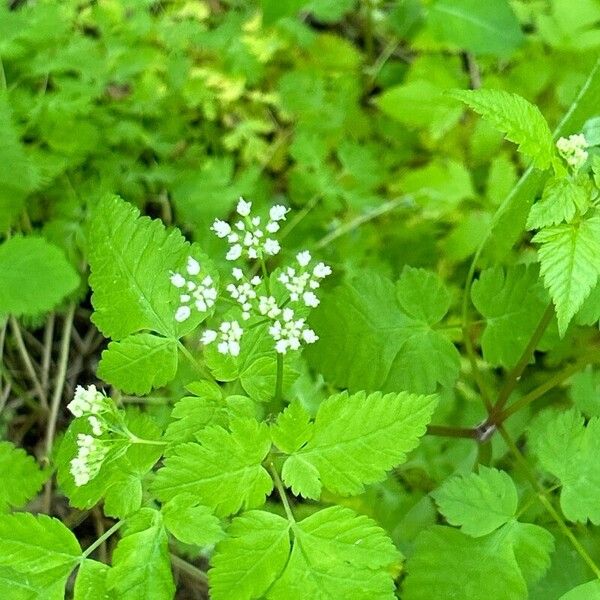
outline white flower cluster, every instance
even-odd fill
[[[584,164],[588,157],[588,153],[586,149],[588,146],[587,140],[583,134],[575,134],[568,137],[569,138],[562,137],[556,142],[556,146],[560,154],[573,169],[578,169]]]
[[[89,434],[78,434],[77,439],[78,453],[76,457],[70,461],[70,469],[74,479],[76,486],[82,486],[86,484],[98,474],[109,450],[106,444]]]
[[[223,354],[228,354],[232,356],[238,356],[240,352],[240,342],[243,332],[243,330],[235,319],[234,321],[226,321],[221,324],[218,332],[213,330],[205,330],[201,339],[202,343],[206,345],[211,343],[219,339],[217,347],[219,352]]]
[[[240,198],[237,205],[237,212],[242,218],[232,226],[227,222],[216,219],[211,229],[219,238],[226,238],[230,246],[226,256],[227,260],[234,261],[244,257],[254,260],[258,259],[262,260],[266,256],[274,256],[280,252],[280,243],[266,234],[275,234],[280,228],[279,222],[284,220],[288,209],[280,205],[272,207],[269,215],[270,219],[263,230],[261,226],[261,218],[257,216],[251,216],[252,203]]]
[[[206,312],[214,305],[217,298],[217,291],[214,285],[214,281],[210,275],[201,276],[201,267],[197,260],[190,256],[187,260],[186,269],[188,276],[192,277],[196,280],[187,279],[180,273],[171,273],[170,278],[172,285],[181,290],[180,297],[180,305],[175,314],[175,321],[182,322],[188,319],[191,315],[191,306],[200,312]]]
[[[267,274],[265,258],[279,253],[281,244],[273,236],[279,231],[281,222],[285,220],[289,209],[281,205],[273,206],[269,212],[269,217],[263,228],[261,217],[251,214],[252,203],[240,198],[235,210],[240,218],[233,224],[217,219],[210,229],[220,238],[230,243],[225,259],[232,261],[243,259],[260,262],[265,276],[247,275],[241,267],[232,268],[232,281],[225,287],[232,301],[241,308],[241,320],[229,320],[222,322],[216,330],[209,329],[203,332],[201,340],[204,345],[216,343],[218,352],[226,355],[239,356],[241,348],[241,341],[244,331],[240,323],[254,318],[258,324],[265,323],[274,342],[274,349],[283,355],[290,350],[298,350],[302,344],[316,343],[318,336],[306,324],[306,312],[320,304],[315,291],[320,287],[321,280],[331,274],[331,268],[322,262],[311,267],[312,257],[309,251],[300,252],[296,257],[297,265],[285,268],[275,282],[270,280]],[[181,305],[174,316],[177,321],[185,321],[191,314],[190,302],[198,311],[205,312],[216,303],[217,293],[212,278],[206,275],[199,282],[187,280],[181,273],[171,273],[171,284],[183,290],[180,299]],[[190,256],[186,268],[188,275],[200,279],[200,264]],[[281,289],[269,290],[272,283]]]
[[[106,442],[92,436],[100,436],[108,430],[103,415],[111,411],[111,405],[105,395],[98,391],[95,385],[91,385],[86,388],[77,386],[73,400],[67,406],[68,410],[76,417],[82,417],[87,416],[87,420],[92,430],[92,434],[78,434],[77,438],[78,454],[70,463],[71,471],[77,486],[83,486],[97,475],[109,450]]]
[[[300,267],[299,273],[294,267],[289,267],[279,276],[279,280],[289,292],[291,301],[296,302],[301,299],[306,306],[312,308],[318,306],[319,300],[314,291],[320,287],[320,280],[330,275],[332,271],[330,267],[322,263],[317,264],[312,270],[306,270],[312,259],[310,252],[304,251],[297,255],[296,259]]]

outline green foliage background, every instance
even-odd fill
[[[598,161],[586,182],[566,180],[552,137],[584,131],[592,146],[600,145],[600,78],[596,69],[600,44],[599,0],[177,0],[19,1],[0,3],[0,355],[3,359],[0,409],[0,473],[8,483],[0,493],[0,590],[8,599],[74,598],[171,598],[176,593],[206,594],[203,573],[218,544],[210,575],[214,598],[346,598],[586,600],[599,597],[600,503],[598,329],[600,310],[600,223],[597,213]],[[201,383],[184,358],[195,322],[181,326],[170,319],[169,282],[145,281],[149,305],[139,308],[128,272],[165,273],[191,255],[225,266],[209,224],[230,216],[240,195],[262,209],[280,202],[293,208],[284,235],[285,258],[306,247],[333,267],[335,276],[311,321],[322,340],[298,359],[286,360],[283,385],[290,408],[262,424],[276,377],[257,336],[256,352],[229,364],[207,351],[201,366],[213,376]],[[162,402],[140,401],[145,410],[127,410],[128,427],[137,435],[174,444],[157,475],[152,469],[159,456],[130,449],[102,472],[103,484],[77,490],[63,470],[74,453],[77,422],[69,427],[63,401],[54,416],[48,406],[51,384],[33,379],[21,349],[25,342],[42,374],[44,334],[55,318],[65,336],[101,333],[111,340],[98,367],[98,351],[78,362],[73,347],[57,400],[66,399],[81,379],[114,385],[122,396],[156,394]],[[92,521],[102,498],[105,516],[128,521],[109,568],[96,559]],[[289,524],[263,464],[273,443],[288,456],[279,463],[283,483],[294,492],[297,523]],[[486,393],[498,400],[500,421],[490,440],[473,426],[486,421]],[[373,440],[326,451],[347,433],[373,426]],[[196,464],[223,483],[218,490],[206,481],[185,479]],[[329,552],[336,585],[316,575]],[[58,465],[58,485],[33,499]],[[256,569],[256,556],[269,552],[269,568]],[[248,481],[230,475],[241,467],[251,470]],[[58,327],[52,352],[63,357]],[[368,553],[347,549],[365,539]],[[140,220],[136,209],[163,222]],[[246,444],[239,463],[229,457]],[[35,547],[22,548],[23,539],[37,539]],[[80,564],[76,584],[66,578]],[[118,358],[136,358],[136,369]],[[115,193],[131,204],[107,199]]]

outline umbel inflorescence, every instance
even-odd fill
[[[331,267],[321,262],[315,264],[309,251],[303,251],[297,254],[294,264],[278,270],[273,278],[269,276],[266,260],[280,253],[281,246],[275,237],[289,209],[280,205],[273,206],[269,212],[269,217],[264,224],[260,216],[252,214],[252,203],[240,198],[237,207],[238,219],[232,224],[217,218],[210,229],[228,244],[226,259],[239,265],[232,268],[230,281],[225,288],[228,298],[239,310],[235,317],[224,321],[215,329],[206,329],[200,338],[205,345],[216,343],[219,353],[234,356],[239,356],[245,325],[252,326],[257,323],[268,323],[268,332],[273,341],[273,347],[276,352],[282,354],[298,349],[304,344],[312,344],[318,340],[316,333],[306,325],[306,319],[310,310],[319,304],[317,292],[322,280],[331,274]],[[218,293],[211,276],[203,272],[198,262],[190,256],[185,268],[186,275],[177,272],[170,274],[171,283],[180,290],[180,305],[175,312],[175,319],[181,322],[190,318],[193,308],[202,313],[208,312],[215,304]],[[255,265],[259,267],[262,275],[255,275]]]

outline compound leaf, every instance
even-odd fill
[[[169,452],[163,468],[159,470],[153,485],[153,489],[159,499],[167,502],[182,493],[190,493],[196,496],[199,502],[212,508],[218,516],[226,516],[237,512],[242,508],[252,508],[261,505],[273,486],[270,476],[261,464],[271,447],[269,432],[265,424],[259,424],[253,419],[232,419],[230,432],[219,426],[209,426],[196,435],[200,443],[191,442],[177,445]]]
[[[173,600],[175,589],[170,562],[167,535],[162,522],[161,513],[149,508],[143,508],[128,520],[125,534],[119,541],[113,553],[113,566],[107,574],[107,588],[110,593],[123,600],[138,600],[142,598],[149,600]]]
[[[251,598],[261,598],[283,570],[289,557],[290,547],[289,525],[288,521],[277,515],[261,511],[249,511],[233,520],[227,532],[227,537],[217,545],[209,575],[211,587],[211,597],[215,600],[247,600]]]
[[[383,480],[387,471],[403,462],[408,452],[416,447],[430,420],[437,401],[436,396],[425,396],[410,394],[405,392],[385,394],[378,392],[368,395],[364,391],[350,396],[346,392],[332,396],[320,405],[310,437],[306,443],[287,458],[282,471],[283,481],[297,494],[318,499],[322,487],[342,495],[358,494],[364,491],[364,485]]]
[[[545,286],[549,291],[556,308],[560,336],[564,335],[571,320],[581,307],[596,284],[600,273],[600,215],[596,212],[592,217],[568,224],[563,224],[543,229],[536,234],[533,241],[539,245],[538,254],[540,262],[540,270]]]
[[[480,465],[478,474],[472,473],[466,476],[456,476],[446,481],[439,490],[432,493],[442,513],[450,524],[461,527],[463,532],[474,537],[478,537],[486,535],[508,522],[515,514],[518,502],[517,490],[511,478],[506,472]]]
[[[557,159],[552,134],[546,121],[539,109],[520,96],[505,91],[486,89],[476,90],[456,90],[450,93],[455,98],[463,102],[488,121],[497,129],[505,134],[506,139],[518,144],[518,150],[533,160],[533,164],[540,169],[546,169]]]

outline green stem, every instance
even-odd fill
[[[205,367],[202,366],[184,345],[181,341],[178,340],[178,346],[181,351],[188,360],[201,375],[208,380],[212,379],[210,374]]]
[[[542,396],[565,381],[574,374],[590,363],[599,361],[600,357],[596,357],[596,359],[590,358],[575,363],[547,380],[541,385],[537,387],[501,412],[497,418],[499,422],[503,422],[518,411]]]
[[[289,522],[293,524],[296,522],[288,500],[286,492],[278,472],[273,463],[269,464],[269,469],[273,478],[274,483],[282,502],[287,517]]]
[[[275,395],[274,397],[275,401],[280,402],[283,398],[283,381],[284,361],[283,354],[278,352],[277,355],[276,385],[275,388]]]
[[[501,414],[525,369],[529,363],[541,339],[554,315],[554,305],[550,303],[541,318],[528,343],[517,363],[508,376],[502,389],[500,390],[497,401],[494,406],[491,415],[491,422],[496,423],[500,414]]]
[[[582,559],[592,571],[597,578],[600,579],[600,569],[583,546],[580,543],[571,531],[561,516],[555,509],[546,496],[546,492],[536,479],[526,460],[504,427],[499,424],[498,429],[507,445],[517,460],[523,473],[529,481],[536,492],[539,501],[557,524],[562,533],[565,535]]]
[[[260,261],[260,265],[263,276],[264,281],[267,294],[268,295],[270,295],[270,287],[269,274],[267,269],[266,264],[263,258],[261,258]]]
[[[119,521],[110,528],[99,538],[83,552],[82,557],[84,559],[91,555],[96,549],[100,546],[110,537],[124,525],[125,521]]]
[[[176,555],[172,553],[170,553],[171,562],[175,567],[184,572],[188,575],[197,580],[204,585],[208,585],[208,579],[207,574],[198,568]]]

